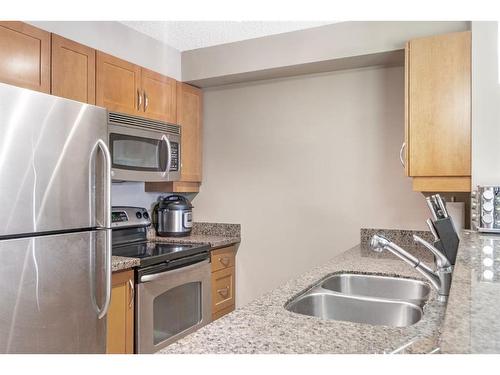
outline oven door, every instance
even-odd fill
[[[132,127],[108,124],[109,142],[109,146],[112,159],[112,180],[131,181],[176,181],[180,179],[180,137],[176,134],[171,134],[159,131],[143,129],[138,127]]]
[[[191,257],[196,263],[163,272],[142,274],[141,269],[138,273],[136,316],[136,354],[153,353],[207,324],[211,321],[211,307],[210,266],[209,259],[196,262],[200,255],[195,255]]]

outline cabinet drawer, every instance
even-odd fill
[[[212,251],[211,255],[212,273],[217,271],[235,266],[235,246],[226,247]]]
[[[234,267],[230,267],[212,273],[212,312],[213,314],[217,312],[230,306],[235,304],[234,292],[235,286],[235,271]]]

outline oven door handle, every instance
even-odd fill
[[[204,259],[203,261],[192,264],[188,266],[178,268],[173,270],[169,270],[162,272],[154,274],[144,275],[140,277],[140,282],[145,283],[155,281],[167,277],[174,275],[181,272],[185,272],[204,266],[209,263],[209,259]],[[199,257],[199,255],[194,255],[193,258]]]
[[[170,170],[172,157],[172,153],[171,146],[170,142],[168,138],[164,133],[161,138],[161,140],[165,142],[167,146],[167,154],[168,152],[167,164],[165,169],[162,173],[162,176],[165,177],[167,176]]]

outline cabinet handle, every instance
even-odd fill
[[[403,153],[406,146],[406,142],[403,142],[402,146],[401,147],[399,155],[400,161],[403,167],[405,167],[405,162],[403,157]]]
[[[145,91],[144,92],[144,111],[146,111],[148,107],[149,101],[148,97]]]
[[[133,279],[129,279],[128,284],[129,282],[129,292],[130,296],[129,307],[130,309],[132,306],[133,300],[134,302],[135,292],[134,284],[132,280]]]
[[[224,299],[225,298],[228,296],[229,290],[229,286],[224,287],[226,288],[219,289],[218,288],[217,293],[221,295]]]
[[[227,267],[229,265],[230,261],[229,257],[221,257],[220,259],[219,257],[219,262],[225,267]]]
[[[137,110],[140,110],[142,103],[142,96],[139,89],[137,91]]]

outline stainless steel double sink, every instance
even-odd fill
[[[417,280],[385,276],[350,273],[341,273],[332,275],[320,281],[312,287],[303,292],[286,304],[285,308],[289,311],[300,314],[318,317],[324,319],[336,320],[394,327],[405,327],[417,323],[423,316],[422,309],[429,297],[431,288],[427,283]]]

